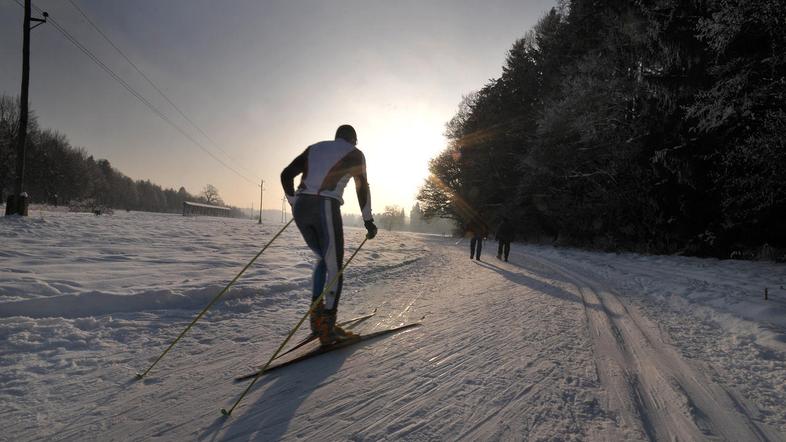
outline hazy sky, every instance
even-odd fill
[[[198,193],[209,183],[215,185],[226,202],[240,207],[259,206],[258,178],[265,179],[264,208],[281,208],[280,171],[310,143],[332,138],[338,124],[350,123],[358,130],[359,146],[366,155],[374,212],[381,212],[386,205],[398,205],[409,210],[427,173],[427,161],[445,147],[444,124],[453,116],[462,97],[500,75],[505,56],[515,40],[523,36],[556,1],[552,0],[403,1],[121,0],[73,0],[129,58],[226,153],[218,149],[191,126],[86,22],[68,0],[39,0],[32,3],[42,9],[177,124],[247,179],[221,165],[145,107],[50,25],[42,25],[32,32],[30,101],[42,127],[58,130],[97,158],[104,158],[128,176]],[[0,92],[18,96],[21,79],[21,24],[24,10],[13,0],[0,0]],[[359,212],[351,183],[345,196],[344,212]]]

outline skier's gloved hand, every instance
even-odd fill
[[[377,228],[372,219],[372,220],[368,220],[364,222],[364,225],[367,230],[367,233],[366,238],[369,239],[373,239],[376,235],[378,230]]]

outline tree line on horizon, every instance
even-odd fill
[[[426,217],[448,217],[462,224],[476,217],[493,226],[505,215],[516,224],[519,238],[601,249],[727,257],[786,257],[786,84],[786,4],[779,0],[701,0],[607,1],[575,0],[561,2],[510,48],[500,76],[464,97],[455,116],[446,125],[447,148],[430,161],[430,175],[417,196]]]
[[[420,233],[447,235],[454,233],[455,227],[448,219],[425,218],[418,202],[415,202],[409,212],[409,216],[407,216],[405,209],[397,205],[386,205],[382,212],[373,213],[373,217],[377,226],[381,229],[392,231],[406,231]],[[352,213],[342,213],[342,217],[344,226],[360,227],[364,227],[364,220],[362,214]]]
[[[35,115],[31,112],[27,133],[25,187],[30,203],[70,206],[92,206],[124,210],[179,213],[184,201],[223,205],[216,188],[208,184],[200,195],[192,195],[183,186],[177,190],[162,187],[148,180],[134,180],[112,166],[107,159],[96,159],[84,149],[72,146],[65,135],[53,130],[40,128]],[[20,108],[18,98],[2,94],[0,98],[0,196],[4,202],[7,196],[13,192],[16,176],[17,153],[16,138]],[[233,216],[242,216],[242,212],[233,207]]]

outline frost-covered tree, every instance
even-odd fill
[[[208,183],[202,191],[201,196],[206,204],[218,205],[222,205],[223,202],[216,187]]]
[[[729,256],[731,250],[756,248],[765,243],[786,249],[786,231],[777,225],[786,217],[786,157],[782,133],[786,130],[784,19],[786,4],[775,0],[716,0],[697,2],[657,0],[647,2],[571,0],[545,14],[533,30],[514,43],[503,64],[501,76],[463,99],[455,116],[447,124],[448,147],[430,162],[430,175],[417,196],[425,217],[442,216],[460,220],[479,212],[492,220],[503,214],[512,217],[527,237],[550,237],[566,243],[597,247]]]
[[[382,227],[390,231],[391,229],[404,227],[405,219],[405,213],[403,209],[395,205],[390,205],[385,207],[385,211],[381,214],[377,216],[378,221]]]

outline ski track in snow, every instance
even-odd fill
[[[514,244],[510,264],[492,257],[496,244],[488,241],[483,262],[468,260],[468,247],[449,238],[383,231],[358,254],[346,277],[339,319],[365,314],[378,307],[377,315],[356,327],[362,333],[422,320],[423,326],[330,353],[261,377],[229,419],[217,410],[232,404],[247,384],[235,384],[232,379],[269,357],[307,309],[311,257],[294,227],[287,231],[159,364],[140,382],[132,375],[146,368],[280,227],[246,221],[135,213],[100,216],[43,212],[27,219],[7,218],[0,222],[0,233],[7,241],[0,260],[0,440],[200,440],[204,441],[295,440],[786,440],[786,267],[777,264],[601,253]],[[362,229],[346,229],[347,257],[362,237]],[[761,287],[770,287],[771,302],[761,300]],[[301,329],[292,342],[306,335]]]

